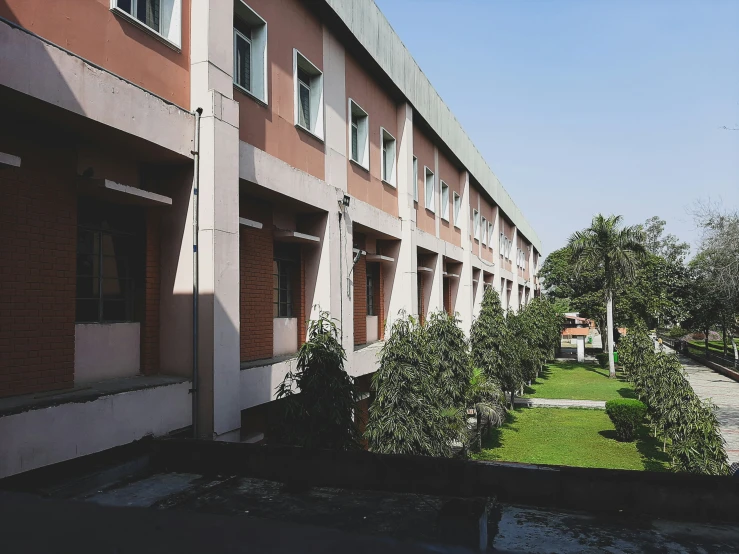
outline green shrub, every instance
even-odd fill
[[[668,337],[678,339],[676,338],[681,338],[689,332],[679,326],[677,326],[670,329],[669,329],[668,333]]]
[[[629,442],[634,440],[638,427],[642,422],[646,414],[646,407],[641,401],[633,399],[617,399],[606,402],[606,412],[613,423],[619,440]]]
[[[597,353],[595,356],[601,368],[605,368],[609,366],[608,358],[608,354],[607,352],[603,352],[601,353]]]

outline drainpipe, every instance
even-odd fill
[[[198,390],[199,354],[199,255],[198,248],[199,226],[199,188],[200,140],[200,119],[203,112],[202,108],[197,108],[194,113],[195,117],[194,148],[192,152],[194,159],[193,208],[193,297],[192,314],[193,318],[192,339],[192,354],[193,358],[192,377],[192,387],[190,391],[192,395],[192,426],[193,438],[198,439],[198,406],[199,394]]]

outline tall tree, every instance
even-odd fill
[[[643,243],[643,231],[637,226],[621,227],[622,216],[612,215],[608,217],[598,214],[593,218],[590,228],[575,233],[569,238],[568,246],[571,250],[576,272],[580,273],[587,270],[602,269],[603,280],[602,287],[606,302],[608,347],[610,370],[610,377],[615,379],[615,367],[613,359],[613,294],[619,278],[629,279],[634,277],[638,263],[645,255],[646,250]]]

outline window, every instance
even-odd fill
[[[293,312],[292,269],[293,264],[292,260],[276,259],[273,262],[273,276],[274,290],[273,294],[274,306],[273,318],[293,318]]]
[[[488,231],[489,243],[488,245],[492,251],[493,248],[494,238],[494,226],[493,224],[490,220],[488,223]]]
[[[377,269],[374,264],[367,264],[367,274],[366,278],[367,282],[366,287],[366,312],[368,316],[376,316],[375,289],[376,285],[378,282]]]
[[[78,224],[76,258],[77,262],[76,277],[76,323],[104,323],[137,321],[139,315],[135,309],[143,302],[145,278],[145,224],[144,211],[137,207],[108,204],[91,198],[80,197],[78,201]]]
[[[351,99],[349,99],[349,106],[350,124],[349,128],[350,136],[350,159],[365,169],[369,170],[369,138],[368,115],[362,108]]]
[[[441,181],[441,215],[442,219],[449,220],[449,187],[445,182]]]
[[[415,202],[418,202],[418,161],[417,157],[413,156],[413,198]]]
[[[459,215],[461,208],[461,198],[455,191],[453,194],[453,201],[454,207],[453,205],[454,215],[454,223],[455,227],[460,228]]]
[[[323,116],[323,76],[320,70],[295,49],[294,51],[295,107],[294,105],[295,122],[297,126],[306,130],[322,140],[324,131]]]
[[[181,42],[181,0],[111,0],[111,8],[114,12],[122,15],[142,28],[153,33],[159,38],[179,49]]]
[[[487,222],[486,218],[482,217],[481,234],[481,241],[483,245],[487,245]]]
[[[476,240],[480,241],[480,215],[477,210],[473,210],[473,235]]]
[[[234,22],[234,69],[233,76],[235,85],[244,92],[262,102],[267,103],[267,24],[258,14],[241,1],[236,1],[234,9],[235,13]]]
[[[396,149],[396,142],[394,137],[388,133],[383,127],[380,128],[381,146],[381,154],[382,180],[391,185],[396,186],[395,173]]]
[[[434,210],[434,173],[425,166],[425,208],[433,212]]]

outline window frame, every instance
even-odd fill
[[[245,37],[234,25],[234,59],[233,84],[241,92],[263,105],[268,106],[268,24],[258,13],[242,0],[234,0],[234,17],[250,28],[251,37]],[[236,32],[251,43],[250,56],[250,90],[236,82],[237,69],[236,64]]]
[[[348,98],[348,110],[349,118],[348,125],[349,147],[349,160],[354,163],[366,171],[370,171],[370,164],[369,123],[369,115],[354,99]],[[359,119],[357,126],[358,142],[358,159],[354,159],[352,149],[352,138],[353,116],[356,115]]]
[[[385,183],[393,187],[396,187],[397,179],[396,180],[397,166],[397,143],[395,137],[388,132],[384,127],[380,127],[380,144],[381,166],[381,180]],[[387,165],[386,142],[392,143],[392,166],[389,177],[386,175]]]
[[[424,190],[425,196],[424,201],[425,209],[429,210],[430,212],[435,213],[435,200],[434,196],[435,190],[435,176],[434,172],[429,169],[428,166],[424,166]],[[430,179],[430,189],[429,186],[429,177]]]
[[[234,75],[233,73],[234,85],[253,97],[254,95],[251,89],[252,77],[253,51],[252,40],[236,28],[234,26]],[[239,37],[249,44],[249,57],[250,61],[249,66],[249,77],[250,87],[248,88],[238,82],[237,81],[237,74],[238,70],[237,61],[237,37]]]
[[[293,70],[294,92],[294,126],[304,131],[323,142],[325,125],[324,118],[324,93],[323,72],[297,49],[293,49]],[[309,107],[310,117],[309,128],[299,123],[300,97],[300,87],[301,83],[309,90]],[[297,77],[299,69],[310,76],[310,83],[305,83]]]
[[[448,184],[442,180],[440,180],[440,217],[444,220],[448,222],[450,217],[449,202],[449,196],[450,188]],[[445,205],[444,194],[446,191],[446,207]]]
[[[375,301],[375,273],[374,268],[368,268],[368,271],[366,273],[366,316],[376,316],[374,303]]]
[[[455,190],[453,193],[453,206],[454,226],[457,228],[461,228],[459,215],[461,211],[461,197]]]
[[[277,273],[272,275],[277,277],[277,289],[272,289],[277,291],[277,301],[273,300],[273,319],[292,319],[296,317],[294,312],[294,292],[292,289],[292,276],[293,267],[296,262],[289,259],[276,257],[272,259],[277,268]],[[280,296],[283,289],[281,285],[281,281],[283,270],[288,274],[284,277],[288,280],[284,289],[287,298],[283,301]],[[283,303],[285,307],[287,315],[282,315],[282,307]],[[275,307],[277,313],[275,316]]]
[[[138,9],[137,4],[137,0],[130,0],[131,4],[131,13],[118,6],[119,0],[110,0],[110,11],[126,20],[177,52],[181,54],[182,36],[182,0],[163,0],[159,0],[159,30],[155,29],[139,19],[135,15]],[[163,5],[169,1],[171,2],[170,14],[171,14],[169,34],[166,37],[161,31],[163,24]]]
[[[480,242],[480,214],[477,209],[473,209],[473,239]]]
[[[481,216],[481,238],[480,242],[485,246],[487,245],[487,219],[483,216]]]

